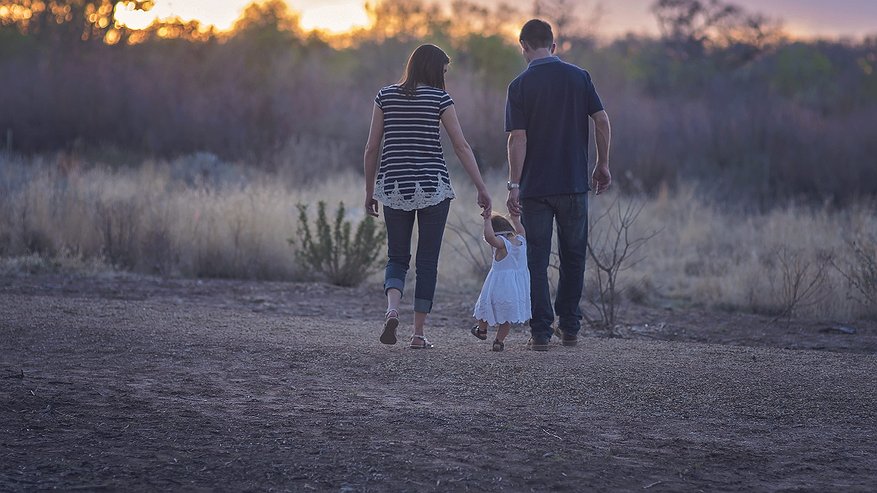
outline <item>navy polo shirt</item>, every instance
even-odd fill
[[[588,72],[574,65],[562,61],[556,56],[532,60],[527,69],[511,82],[508,88],[505,122],[506,133],[515,130],[527,130],[527,146],[520,184],[520,198],[528,198],[561,194],[584,193],[590,190],[588,160],[589,116],[604,109]]]

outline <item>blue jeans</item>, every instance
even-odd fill
[[[414,298],[414,312],[429,313],[432,307],[437,277],[438,260],[444,231],[450,207],[450,198],[436,205],[417,210],[407,211],[383,207],[387,232],[388,246],[388,260],[385,271],[384,291],[396,289],[403,293],[411,256],[411,240],[415,218],[418,225],[418,240],[415,264],[416,272],[416,282]]]
[[[567,334],[573,335],[579,333],[582,318],[580,303],[583,288],[588,236],[588,193],[547,196],[522,199],[522,223],[526,229],[528,265],[531,279],[530,287],[532,315],[530,326],[533,339],[540,342],[549,340],[552,334],[552,325],[556,314],[559,319],[559,327]],[[560,274],[556,298],[553,312],[548,279],[548,270],[552,245],[553,225],[557,222]]]

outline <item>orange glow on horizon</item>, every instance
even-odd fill
[[[196,22],[200,33],[229,31],[248,5],[267,0],[153,0],[154,4],[150,11],[135,10],[131,0],[113,0],[106,3],[90,3],[85,20],[101,28],[128,28],[136,31],[145,29],[157,22],[183,24]],[[780,22],[786,39],[799,40],[830,39],[864,39],[869,36],[877,36],[868,19],[877,19],[877,2],[860,7],[861,15],[856,16],[844,10],[827,6],[814,0],[801,1],[801,8],[793,11],[784,10],[777,4],[766,4],[759,0],[728,0],[751,12],[760,12]],[[333,40],[356,35],[359,30],[372,28],[371,21],[365,9],[366,2],[374,4],[383,0],[280,0],[287,4],[303,30],[318,32]],[[579,13],[577,21],[582,22],[587,32],[607,41],[631,33],[644,36],[660,36],[656,21],[645,0],[616,0],[606,5],[594,19],[588,19],[586,14]],[[38,14],[49,15],[58,23],[72,20],[69,4],[44,0],[25,0],[21,2],[5,2],[0,8],[0,18],[14,22],[26,30],[31,18]],[[525,19],[530,11],[526,6],[515,6],[511,10],[503,11],[504,0],[470,0],[472,4],[482,6],[496,22]],[[423,0],[424,7],[435,3],[447,11],[452,3],[445,0]],[[852,4],[862,0],[838,0],[837,4]],[[518,27],[508,29],[513,39]],[[457,22],[450,22],[451,33],[457,26]],[[111,25],[114,16],[116,23]],[[469,26],[460,29],[473,29]],[[135,33],[129,40],[136,38]]]
[[[343,4],[333,4],[313,7],[302,11],[301,18],[301,27],[308,31],[319,30],[334,34],[340,34],[347,33],[355,29],[367,27],[370,21],[363,4],[359,4],[355,7]]]
[[[119,23],[131,29],[144,29],[157,20],[161,21],[175,19],[186,21],[195,20],[207,27],[211,26],[220,31],[230,30],[245,8],[253,0],[156,0],[154,7],[149,11],[134,10],[133,5],[122,1],[116,4],[116,18]],[[321,31],[332,34],[343,34],[359,28],[367,27],[369,21],[363,2],[353,2],[349,0],[338,0],[331,2],[317,2],[312,0],[300,6],[294,1],[288,3],[292,11],[301,15],[301,27],[309,31]]]

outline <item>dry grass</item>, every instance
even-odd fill
[[[290,280],[309,280],[310,274],[296,265],[294,253],[287,240],[296,232],[296,204],[325,200],[331,209],[342,200],[348,207],[350,220],[362,219],[362,179],[353,171],[302,188],[291,161],[270,174],[255,172],[250,168],[220,162],[207,154],[169,162],[148,162],[136,168],[83,167],[63,157],[26,160],[0,157],[0,265],[0,271],[97,270],[96,266],[164,275]],[[837,210],[792,205],[763,214],[747,214],[706,201],[691,188],[674,193],[661,193],[655,198],[628,199],[644,202],[642,213],[631,229],[633,235],[645,237],[657,229],[661,232],[643,247],[643,260],[620,274],[619,282],[636,301],[740,310],[781,315],[788,309],[788,265],[813,266],[811,273],[830,258],[835,265],[854,266],[858,255],[849,245],[877,253],[877,223],[871,203]],[[458,199],[454,201],[440,269],[440,283],[477,294],[486,264],[486,246],[479,240],[481,223],[473,191],[464,174],[452,165]],[[876,316],[875,302],[862,297],[838,269],[826,269],[811,292],[791,309],[793,316],[827,319],[851,319]],[[497,210],[504,210],[504,177],[488,176]],[[591,199],[592,218],[611,202],[608,197]]]
[[[873,248],[877,223],[871,208],[863,204],[839,211],[792,205],[763,214],[747,214],[709,203],[690,189],[673,195],[663,194],[646,206],[638,226],[642,228],[660,226],[664,231],[649,243],[647,258],[629,274],[628,281],[635,282],[638,275],[655,293],[704,305],[779,315],[788,309],[788,265],[810,266],[810,272],[821,270],[829,258],[847,258],[851,255],[846,238],[870,235]],[[848,282],[837,271],[825,270],[823,276],[805,304],[795,307],[793,315],[817,318],[854,318],[873,311],[873,305],[855,301]]]

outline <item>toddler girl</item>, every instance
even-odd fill
[[[509,332],[511,323],[523,323],[531,318],[530,293],[530,278],[527,263],[525,232],[518,215],[512,215],[508,218],[485,211],[482,215],[484,219],[484,240],[494,248],[492,264],[474,309],[474,315],[478,323],[470,329],[472,334],[479,339],[487,340],[487,326],[498,326],[497,335],[492,347],[492,351],[503,351],[505,339]]]

